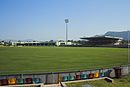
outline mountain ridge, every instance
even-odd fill
[[[130,31],[123,31],[119,32],[113,31],[109,31],[107,32],[103,35],[109,36],[120,37],[124,39],[124,40],[128,40],[129,39],[130,40]],[[129,36],[129,38],[127,37]],[[128,35],[128,34],[129,34],[129,35]]]

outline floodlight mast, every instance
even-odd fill
[[[130,45],[129,47],[130,43],[129,45],[130,35],[129,31],[130,33],[130,31],[128,29],[128,64],[130,60]]]
[[[68,43],[67,44],[68,41],[68,26],[69,20],[67,19],[65,19],[66,27],[66,46]]]

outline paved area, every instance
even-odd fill
[[[59,84],[52,84],[48,85],[44,85],[43,87],[61,87],[61,85]]]

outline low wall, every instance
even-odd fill
[[[24,79],[24,82],[21,84],[25,84],[24,83],[27,77],[28,78],[39,78],[40,80],[39,82],[39,79],[36,83],[52,84],[58,83],[60,82],[64,82],[76,80],[90,79],[89,75],[91,75],[92,73],[93,77],[91,78],[95,78],[95,74],[96,73],[97,73],[100,75],[96,77],[96,78],[99,77],[116,77],[115,68],[115,67],[111,68],[98,69],[90,70],[84,70],[80,71],[64,72],[45,73],[33,74],[22,74],[6,75],[0,75],[0,85],[8,85],[8,83],[6,84],[7,83],[3,84],[1,83],[4,78],[4,80],[8,79],[7,80],[11,78],[16,78],[16,80],[19,79]],[[128,66],[120,66],[117,68],[121,68],[121,74],[122,76],[127,75],[130,73],[130,65],[126,65]],[[33,82],[29,82],[33,84],[35,82],[31,81]],[[17,80],[15,84],[19,84],[17,82]]]

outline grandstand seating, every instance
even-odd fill
[[[24,79],[20,78],[17,78],[16,82],[17,80],[17,84],[24,84]]]
[[[16,78],[9,78],[8,80],[8,84],[11,85],[15,85],[16,83]]]

